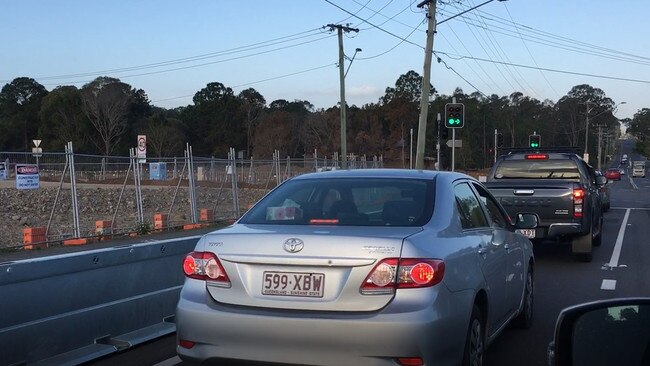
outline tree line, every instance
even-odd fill
[[[281,155],[299,158],[310,155],[316,150],[319,156],[331,156],[340,150],[340,105],[317,109],[307,100],[276,100],[269,102],[254,88],[245,89],[237,94],[229,87],[219,82],[211,82],[194,95],[192,105],[168,109],[153,106],[145,92],[115,78],[102,76],[78,88],[74,86],[59,86],[50,91],[30,77],[19,77],[4,85],[0,93],[0,151],[31,151],[31,139],[41,139],[43,151],[62,151],[66,142],[72,141],[76,152],[103,155],[128,155],[129,148],[134,147],[137,134],[147,134],[149,156],[169,157],[182,155],[185,143],[189,141],[195,155],[225,157],[230,147],[257,159],[269,159],[277,149]],[[465,105],[465,128],[457,131],[456,138],[464,140],[456,155],[457,165],[467,169],[489,167],[494,147],[494,129],[503,134],[505,148],[527,146],[529,135],[535,132],[542,135],[542,146],[574,146],[584,149],[587,111],[589,109],[589,151],[595,158],[599,131],[610,141],[618,137],[619,121],[613,114],[616,104],[603,90],[586,84],[575,86],[556,102],[536,99],[517,92],[504,96],[475,93],[466,94],[459,87],[450,95],[434,93],[430,100],[429,117],[427,124],[425,156],[434,157],[438,130],[437,113],[444,115],[444,106],[454,98]],[[421,76],[413,70],[397,78],[394,86],[386,88],[383,96],[375,103],[347,106],[347,151],[356,155],[383,156],[384,160],[400,162],[408,166],[410,131],[414,131],[413,142],[417,140]],[[638,138],[643,148],[650,148],[650,109],[643,108],[631,119],[623,121]],[[442,163],[449,161],[450,150],[445,144],[447,137],[442,127]]]

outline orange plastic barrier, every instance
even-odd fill
[[[214,219],[215,213],[213,209],[200,209],[200,216],[199,220],[203,222],[210,222],[214,221]]]
[[[158,230],[167,227],[168,223],[168,214],[157,213],[155,214],[154,215],[154,229]]]
[[[28,227],[23,229],[23,243],[27,245],[22,246],[25,249],[36,249],[43,248],[47,247],[45,235],[46,231],[46,227]],[[40,244],[34,244],[36,243],[42,243]]]

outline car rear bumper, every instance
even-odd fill
[[[537,238],[546,238],[550,239],[555,238],[570,236],[577,236],[585,234],[583,231],[583,226],[579,223],[555,223],[550,225],[547,227],[539,227],[536,234],[542,234],[540,235],[536,235]],[[541,233],[538,232],[541,231]]]
[[[215,302],[207,293],[203,282],[189,279],[183,289],[176,313],[177,339],[195,342],[194,346],[189,349],[177,346],[177,352],[184,361],[198,362],[234,359],[292,364],[339,365],[395,365],[395,357],[423,357],[425,364],[454,365],[461,363],[468,322],[474,297],[473,291],[451,293],[441,284],[432,288],[399,290],[392,302],[381,310],[370,312],[304,312],[225,305]]]

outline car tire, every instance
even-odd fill
[[[473,307],[468,328],[462,365],[465,366],[481,366],[485,349],[485,327],[481,311],[476,304]]]
[[[603,221],[602,214],[601,217],[599,221],[599,232],[598,236],[593,239],[592,243],[593,247],[597,247],[601,245],[602,243],[602,237]]]
[[[529,268],[527,273],[526,280],[524,287],[524,292],[522,304],[522,308],[520,314],[515,318],[514,323],[517,327],[524,329],[529,329],[532,325],[533,320],[534,298],[534,279],[533,272],[531,268]]]

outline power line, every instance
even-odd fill
[[[316,28],[296,33],[291,35],[280,37],[264,41],[220,51],[208,53],[170,60],[128,67],[108,69],[104,70],[89,72],[37,77],[33,79],[42,80],[51,80],[75,78],[90,77],[100,74],[117,73],[132,71],[151,69],[166,66],[191,62],[248,51],[294,41],[322,34],[322,28]],[[8,82],[11,80],[0,80],[0,82]]]
[[[550,72],[567,74],[571,75],[592,77],[613,80],[624,81],[648,84],[650,84],[650,81],[638,79],[627,78],[611,76],[577,72],[571,71],[532,66],[513,63],[508,63],[464,55],[453,54],[441,51],[435,51],[438,53],[443,54],[453,59],[459,60],[464,58],[471,59],[491,63],[495,63],[506,64],[510,66],[546,71]]]
[[[515,28],[520,37],[520,38],[528,53],[536,67],[540,67],[539,66],[537,62],[525,41],[524,40],[509,10],[507,6],[504,2],[504,6],[513,24],[515,24]],[[555,88],[551,84],[542,70],[539,70],[539,72],[547,84],[556,95],[559,99],[561,97],[560,95]]]
[[[236,85],[230,88],[237,88],[274,80],[297,75],[329,67],[335,66],[337,64],[333,63],[319,66],[312,68],[298,71],[287,74],[277,76],[255,81]],[[194,96],[196,93],[192,94],[174,97],[155,100],[151,102],[153,103],[158,102],[178,99],[190,97]]]

